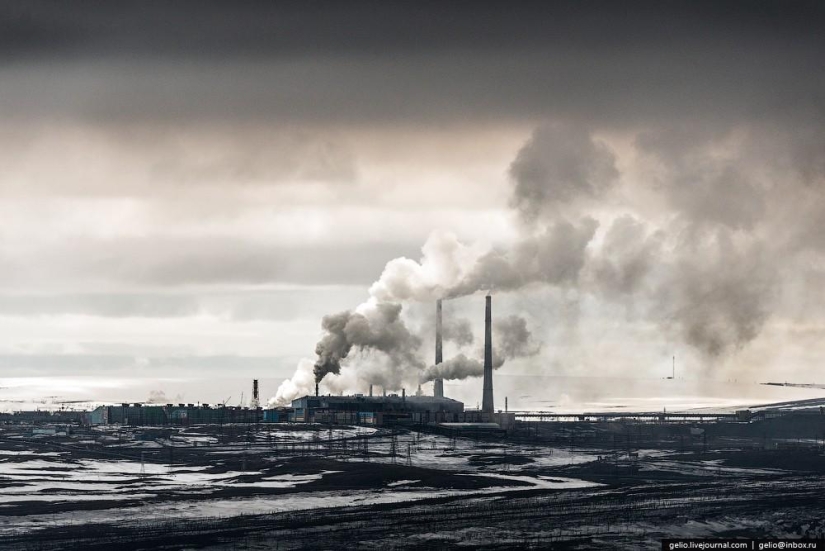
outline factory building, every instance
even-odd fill
[[[108,405],[100,406],[88,414],[88,422],[93,425],[102,424],[115,424],[139,426],[190,425],[207,424],[242,423],[257,423],[262,421],[264,417],[263,410],[220,405],[216,407],[212,407],[208,404],[197,405],[193,404],[186,404],[146,405],[138,403],[131,404],[126,403],[119,405]]]
[[[397,424],[418,424],[444,422],[458,420],[464,411],[464,404],[456,400],[426,396],[409,396],[392,394],[388,396],[366,396],[362,395],[344,396],[305,396],[292,401],[293,414],[292,419],[297,422],[309,422],[374,425],[378,426]]]

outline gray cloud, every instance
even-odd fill
[[[458,347],[462,347],[470,345],[474,342],[474,338],[471,321],[466,318],[456,316],[447,302],[444,307],[442,322],[442,335],[443,341],[455,343]],[[419,333],[433,338],[435,334],[435,321],[434,316],[430,315],[424,317]]]
[[[658,305],[665,313],[665,324],[674,324],[685,341],[710,357],[718,357],[737,350],[757,337],[766,321],[773,312],[778,291],[778,273],[774,261],[758,243],[741,249],[722,233],[711,237],[699,246],[679,251],[671,272],[658,291]]]
[[[512,315],[496,319],[493,329],[494,333],[494,340],[498,354],[502,360],[533,356],[538,354],[541,347],[540,343],[536,342],[531,332],[528,328],[526,319],[516,315]]]
[[[231,285],[224,288],[191,288],[182,287],[165,291],[75,293],[71,292],[58,293],[54,292],[11,294],[0,294],[0,315],[13,317],[81,315],[109,318],[178,318],[199,315],[207,315],[238,322],[258,320],[273,321],[293,321],[301,319],[315,320],[331,307],[346,308],[363,295],[363,286],[287,286],[282,289],[259,289]]]
[[[693,222],[706,221],[710,223],[726,225],[734,229],[749,229],[765,215],[765,190],[747,174],[748,159],[735,156],[719,156],[719,150],[724,148],[724,135],[716,135],[694,130],[661,128],[656,131],[645,132],[638,137],[636,142],[638,150],[653,156],[663,168],[663,173],[657,180],[658,187],[666,196],[670,205],[675,211],[683,213]]]
[[[662,232],[649,233],[649,229],[644,222],[626,214],[614,220],[605,235],[599,255],[593,259],[589,267],[596,284],[597,289],[612,298],[631,295],[642,291],[647,277],[661,256],[664,236]]]
[[[83,286],[102,282],[122,285],[173,286],[192,284],[255,284],[278,283],[319,284],[365,284],[371,282],[388,258],[409,245],[386,243],[363,243],[352,245],[319,244],[293,247],[257,240],[204,235],[195,237],[160,236],[140,238],[121,237],[116,240],[80,239],[61,241],[55,245],[19,253],[0,253],[0,259],[6,268],[0,278],[7,286],[24,288],[54,285],[53,270],[60,269],[60,285],[77,284]]]
[[[593,218],[584,218],[576,225],[566,221],[558,221],[539,234],[529,235],[511,247],[494,249],[477,260],[472,268],[462,280],[447,291],[447,296],[461,296],[480,291],[509,291],[521,288],[532,283],[543,283],[557,285],[575,285],[586,260],[586,248],[599,225]]]
[[[442,334],[443,340],[453,342],[459,346],[464,346],[472,344],[474,340],[471,324],[469,320],[461,318],[450,318],[442,322]]]
[[[615,166],[615,156],[605,145],[594,141],[590,133],[583,127],[556,123],[540,126],[519,152],[509,169],[509,173],[515,184],[511,202],[526,220],[533,221],[547,209],[555,211],[568,204],[582,198],[599,199],[617,179],[619,174]]]
[[[180,125],[160,122],[149,124],[116,125],[24,124],[9,125],[0,130],[0,160],[6,168],[5,176],[0,182],[0,193],[31,195],[143,197],[157,200],[175,196],[187,191],[200,194],[197,199],[204,202],[209,198],[205,193],[236,192],[235,202],[247,188],[286,184],[353,184],[357,176],[356,162],[353,154],[342,138],[334,133],[254,124],[221,125],[208,123]]]

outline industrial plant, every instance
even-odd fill
[[[258,380],[254,380],[250,407],[238,407],[221,404],[160,404],[126,403],[115,405],[100,405],[84,418],[91,425],[164,426],[188,426],[204,424],[252,424],[273,422],[312,423],[376,426],[425,426],[438,430],[460,433],[487,431],[499,433],[515,428],[515,414],[505,411],[495,411],[493,396],[493,366],[492,297],[488,294],[485,299],[482,406],[480,410],[466,409],[462,402],[444,396],[443,378],[435,378],[433,396],[408,395],[405,389],[400,389],[400,394],[393,390],[381,389],[381,394],[375,394],[371,383],[368,395],[360,394],[345,396],[321,395],[318,381],[315,386],[315,394],[296,398],[289,407],[261,408]],[[443,362],[443,317],[442,300],[436,302],[435,367]]]

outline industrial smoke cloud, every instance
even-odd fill
[[[384,335],[383,323],[392,325],[388,332],[399,339],[356,339],[346,329],[349,319],[325,318],[315,374],[337,373],[353,345],[392,355],[420,380],[472,377],[482,374],[481,355],[463,352],[436,366],[422,367],[416,340],[400,316],[405,303],[466,296],[481,292],[528,292],[531,286],[551,286],[624,306],[659,327],[663,334],[693,348],[710,368],[748,346],[761,332],[775,310],[785,282],[795,270],[810,271],[810,260],[825,252],[824,225],[825,150],[821,133],[804,127],[795,132],[767,132],[759,126],[718,129],[669,128],[662,126],[638,132],[631,144],[638,163],[632,194],[608,144],[582,126],[554,123],[538,127],[508,167],[513,190],[510,201],[520,231],[517,240],[487,248],[462,242],[453,235],[435,231],[423,246],[421,260],[399,258],[389,261],[358,311],[370,319],[368,335]],[[497,366],[508,358],[538,354],[539,346],[534,339],[508,340],[507,335],[529,335],[525,324],[502,317],[495,332]],[[376,314],[392,305],[392,316]]]

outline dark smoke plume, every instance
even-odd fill
[[[421,343],[420,339],[410,332],[401,318],[402,305],[391,303],[379,303],[366,313],[362,313],[347,311],[324,317],[322,323],[325,334],[316,346],[317,360],[314,367],[316,383],[329,373],[336,374],[340,373],[341,363],[348,355],[353,347],[364,351],[375,350],[387,354],[395,365],[403,367],[423,368],[423,363],[418,357],[417,351]]]

